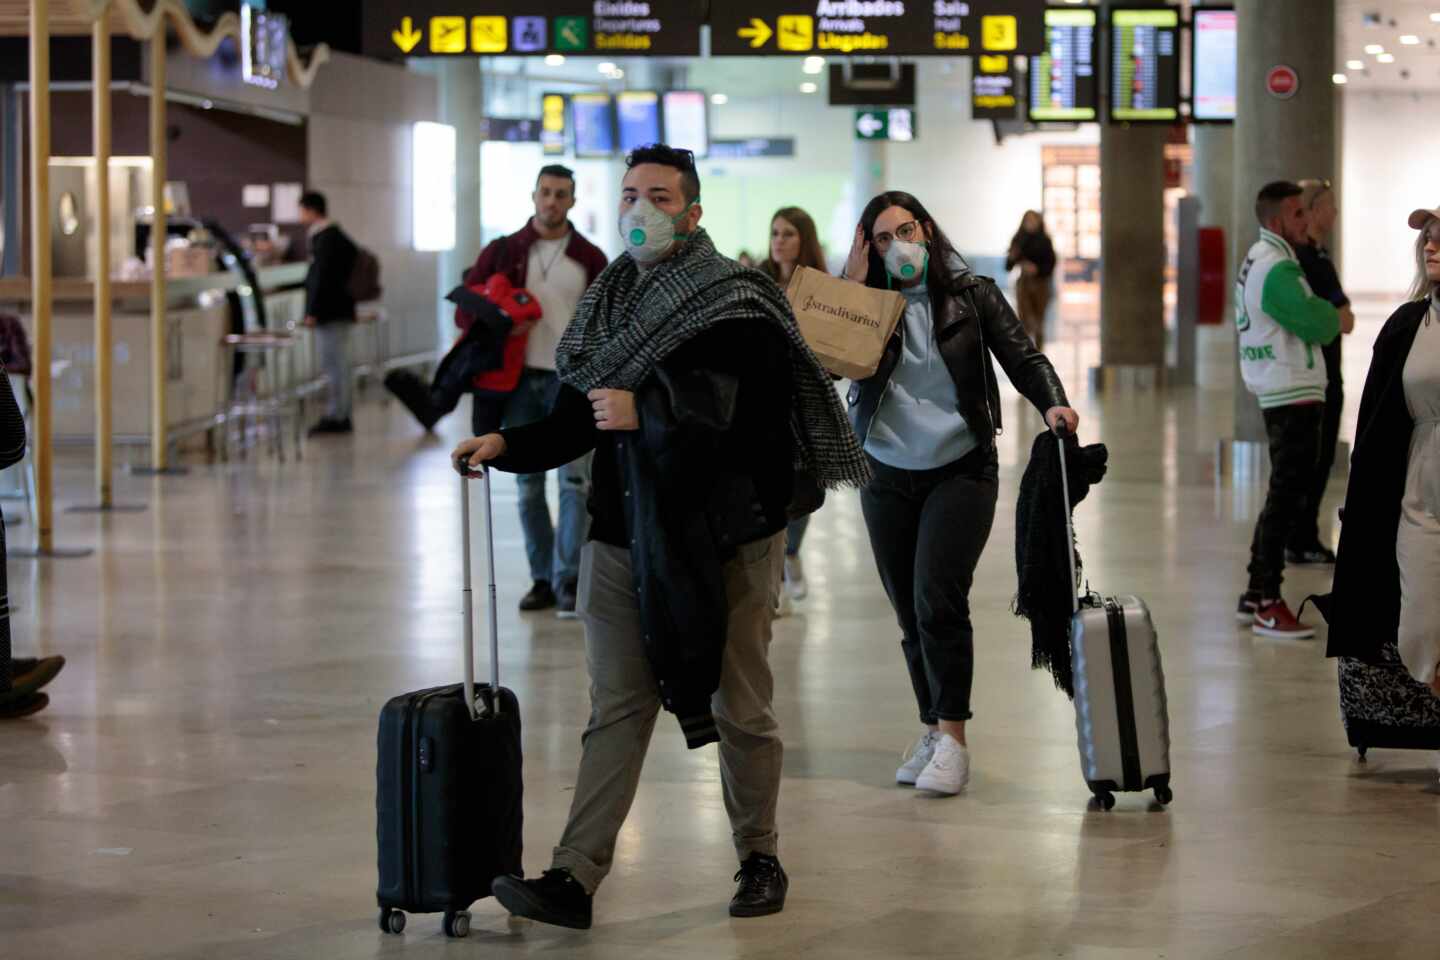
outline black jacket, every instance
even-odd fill
[[[641,428],[628,432],[597,431],[588,398],[564,384],[549,417],[534,424],[503,431],[508,453],[492,465],[506,472],[527,473],[556,468],[593,449],[590,539],[630,550],[647,657],[655,674],[663,706],[677,715],[692,749],[718,739],[709,705],[719,682],[729,611],[723,568],[740,547],[784,530],[795,481],[790,416],[793,388],[788,344],[769,322],[758,320],[724,323],[694,338],[664,360],[635,394]]]
[[[1421,322],[1426,318],[1430,303],[1428,299],[1404,304],[1389,319],[1376,340],[1361,402],[1332,591],[1317,604],[1330,624],[1327,654],[1377,662],[1382,645],[1395,642],[1398,631],[1401,601],[1396,543],[1414,425],[1404,394],[1403,371]]]
[[[1002,429],[999,388],[990,355],[996,357],[1016,389],[1043,413],[1056,406],[1069,407],[1064,388],[1048,359],[1037,350],[994,281],[966,271],[958,275],[942,316],[936,318],[936,335],[942,357],[956,386],[959,412],[975,436],[992,440]],[[891,378],[902,356],[903,319],[886,347],[875,376],[851,385],[848,398],[852,423],[863,445]]]
[[[305,316],[313,316],[319,324],[354,320],[356,315],[355,302],[350,292],[350,280],[355,266],[358,249],[352,240],[334,223],[317,232],[310,240],[311,261],[305,282],[306,298]]]
[[[1033,263],[1037,269],[1036,277],[1047,279],[1053,275],[1057,263],[1057,259],[1053,244],[1048,235],[1042,232],[1028,233],[1022,230],[1013,237],[1006,262],[1006,271],[1012,270],[1021,260]]]
[[[1295,246],[1296,253],[1307,281],[1316,295],[1325,299],[1338,308],[1348,307],[1351,301],[1344,292],[1336,269],[1328,250],[1314,243]],[[1343,336],[1336,336],[1332,341],[1321,348],[1326,365],[1328,382],[1333,388],[1343,385],[1342,367],[1342,346]]]

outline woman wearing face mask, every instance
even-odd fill
[[[1063,421],[1073,433],[1079,421],[1052,366],[1037,349],[993,281],[974,276],[920,202],[905,192],[888,192],[873,199],[864,210],[846,266],[846,279],[873,287],[900,290],[907,309],[873,377],[853,384],[849,394],[850,415],[875,477],[862,493],[862,506],[879,572],[902,629],[901,643],[925,731],[896,773],[897,782],[944,795],[959,794],[970,778],[966,736],[974,663],[969,594],[976,565],[990,533],[997,501],[998,464],[994,438],[1001,428],[1000,401],[992,354],[1020,393],[1040,410],[1051,428]]]
[[[824,257],[814,220],[803,209],[796,207],[785,207],[776,212],[771,222],[769,257],[758,267],[783,289],[787,287],[797,267],[805,267],[825,271]],[[784,577],[788,599],[803,600],[809,593],[799,552],[811,517],[807,515],[791,522],[788,526]],[[782,597],[781,612],[787,609]]]

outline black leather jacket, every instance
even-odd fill
[[[993,280],[965,271],[958,274],[942,316],[937,318],[936,336],[943,359],[957,388],[958,411],[976,436],[993,438],[1002,431],[999,388],[990,355],[996,357],[1012,383],[1042,414],[1052,408],[1070,406],[1062,384],[1049,360],[1034,346],[1008,302]],[[847,396],[852,423],[863,445],[902,354],[903,318],[884,352],[875,376],[853,383]]]

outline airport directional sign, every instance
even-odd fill
[[[701,29],[705,21],[702,4],[694,0],[548,0],[542,5],[529,0],[365,0],[363,47],[366,55],[384,59],[431,57],[542,56],[553,54],[607,56],[700,56]],[[771,28],[760,19],[760,28],[767,32]]]
[[[727,0],[711,4],[711,53],[718,56],[835,56],[858,55],[899,56],[1004,54],[1009,56],[1039,54],[1045,49],[1045,0],[796,0]]]
[[[855,129],[856,139],[901,142],[910,142],[916,138],[916,122],[915,111],[911,108],[878,108],[856,110]]]

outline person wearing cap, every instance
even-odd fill
[[[1320,457],[1320,443],[1327,384],[1325,367],[1316,350],[1339,336],[1340,320],[1336,306],[1314,293],[1305,278],[1294,248],[1309,241],[1309,212],[1302,201],[1303,188],[1291,181],[1269,182],[1258,194],[1255,210],[1262,230],[1238,272],[1236,296],[1241,368],[1246,387],[1257,397],[1266,424],[1271,461],[1270,487],[1252,539],[1248,587],[1239,600],[1237,616],[1258,635],[1286,639],[1309,639],[1315,635],[1288,607],[1281,594],[1286,547],[1311,487]]]
[[[1336,555],[1319,536],[1319,514],[1335,459],[1344,400],[1342,369],[1342,339],[1354,331],[1355,317],[1325,243],[1333,230],[1338,212],[1332,182],[1321,179],[1300,180],[1303,204],[1309,213],[1308,242],[1296,245],[1296,253],[1307,281],[1316,295],[1325,299],[1337,307],[1342,335],[1322,347],[1327,385],[1318,465],[1308,495],[1294,527],[1286,551],[1286,562],[1292,565],[1332,565]]]
[[[1328,655],[1377,662],[1385,645],[1396,645],[1410,675],[1440,697],[1440,522],[1440,298],[1440,210],[1419,209],[1409,215],[1409,227],[1420,231],[1415,247],[1416,275],[1411,298],[1390,317],[1374,343],[1372,360],[1363,391],[1332,594],[1327,608],[1330,627]]]

